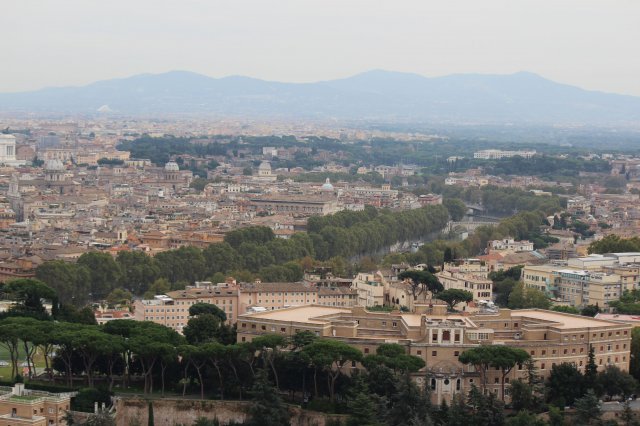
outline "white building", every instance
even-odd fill
[[[474,153],[474,159],[492,160],[497,159],[508,158],[518,156],[529,159],[536,155],[536,150],[520,151],[507,151],[492,149],[487,150],[482,150]]]
[[[511,238],[506,238],[501,240],[494,240],[489,242],[488,244],[491,251],[504,251],[525,252],[529,252],[534,250],[534,244],[531,242],[526,240],[520,241],[516,241]]]
[[[26,161],[16,159],[16,140],[15,136],[7,134],[0,134],[0,164],[12,166],[17,166],[26,164]]]

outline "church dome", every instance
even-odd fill
[[[271,166],[269,162],[265,161],[263,161],[259,166],[258,170],[267,170],[271,171]]]
[[[179,171],[179,167],[177,163],[173,161],[170,161],[165,164],[164,170],[168,172],[172,172]]]
[[[328,177],[325,182],[321,187],[321,190],[324,191],[332,191],[334,190],[334,186],[330,183],[330,179]]]
[[[64,170],[64,166],[62,162],[58,159],[51,159],[46,161],[45,166],[45,170],[50,171],[60,171]]]

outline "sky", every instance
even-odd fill
[[[328,0],[55,0],[2,0],[0,51],[0,92],[26,91],[53,86],[83,85],[95,81],[144,73],[158,73],[174,70],[187,70],[215,77],[242,75],[275,81],[304,82],[342,78],[373,69],[412,72],[431,77],[459,73],[506,74],[521,71],[531,71],[553,80],[589,89],[640,96],[640,1],[636,0]]]

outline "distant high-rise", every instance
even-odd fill
[[[45,136],[41,136],[38,144],[39,148],[49,148],[58,147],[60,144],[60,138],[56,135],[47,135]]]

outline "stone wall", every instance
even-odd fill
[[[217,418],[223,424],[233,421],[238,422],[243,422],[248,419],[248,413],[251,403],[246,401],[227,401],[184,399],[153,399],[154,422],[156,426],[171,426],[180,425],[191,426],[197,418],[204,417],[211,419]],[[140,398],[118,398],[116,402],[116,426],[146,426],[148,421],[148,400]],[[346,424],[346,416],[328,414],[304,410],[296,406],[289,406],[291,417],[291,426],[326,426],[328,420],[339,419]]]

